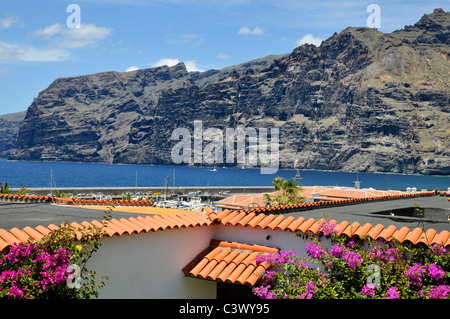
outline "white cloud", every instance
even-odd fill
[[[261,35],[263,34],[263,30],[260,28],[256,26],[252,31],[249,27],[245,26],[246,27],[242,27],[238,32],[238,34],[255,35]]]
[[[171,67],[181,62],[178,59],[174,58],[163,58],[165,59],[160,59],[160,60],[153,64],[149,64],[153,67],[157,67],[165,65]],[[201,72],[204,70],[199,69],[196,64],[196,60],[191,60],[189,61],[185,61],[184,63],[188,72],[194,71],[198,71]]]
[[[0,42],[0,61],[14,62],[15,61],[40,62],[44,62],[61,61],[65,60],[69,57],[70,53],[63,49],[41,49],[34,47],[30,45],[22,44],[13,44],[4,42]]]
[[[232,57],[227,54],[223,53],[219,53],[217,56],[218,59],[228,59]]]
[[[128,67],[125,71],[125,72],[129,72],[139,70],[139,68],[135,66],[132,66]]]
[[[35,35],[41,36],[48,39],[54,36],[58,35],[58,37],[54,43],[58,47],[74,49],[81,48],[92,45],[101,40],[105,38],[111,33],[112,29],[104,27],[98,27],[94,24],[81,24],[80,28],[69,28],[59,23],[56,23],[52,25],[36,31]]]
[[[36,35],[44,37],[46,39],[48,39],[57,34],[58,34],[63,31],[64,26],[63,25],[59,23],[58,23],[53,24],[53,25],[45,27],[44,29],[40,29],[35,32]]]
[[[161,66],[166,65],[170,67],[175,65],[181,62],[177,59],[167,58],[163,58],[165,59],[160,59],[160,60],[153,64],[150,65],[153,67],[157,67]]]
[[[190,61],[186,61],[185,64],[186,68],[188,72],[195,71],[202,72],[204,71],[199,68],[198,68],[196,64],[196,60],[192,60]]]
[[[19,18],[14,15],[8,15],[6,18],[0,19],[0,29],[6,29],[10,28],[13,24],[19,22]]]
[[[307,43],[310,44],[312,44],[316,46],[320,46],[320,45],[323,40],[323,39],[319,37],[315,37],[311,34],[304,35],[301,39],[296,42],[297,46],[300,46]]]

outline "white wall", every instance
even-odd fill
[[[216,298],[216,282],[185,277],[182,270],[187,264],[209,245],[215,225],[212,227],[197,227],[185,229],[179,229],[110,237],[102,239],[102,246],[93,255],[89,262],[88,269],[96,271],[98,277],[105,275],[109,276],[105,287],[99,290],[99,298],[169,298]]]
[[[182,269],[201,252],[209,246],[211,239],[215,239],[276,247],[287,251],[291,250],[296,252],[298,256],[307,257],[305,246],[309,241],[293,234],[289,231],[255,229],[250,227],[214,225],[214,226],[169,230],[146,233],[109,237],[102,239],[102,245],[89,262],[88,268],[97,271],[97,276],[108,275],[109,277],[104,288],[99,290],[99,298],[117,298],[122,299],[131,298],[135,299],[142,298],[193,299],[200,298],[205,299],[216,298],[216,282],[203,280],[184,276]]]

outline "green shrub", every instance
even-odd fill
[[[282,251],[275,254],[264,254],[257,257],[257,262],[265,262],[271,265],[264,273],[262,277],[265,282],[260,286],[254,288],[254,293],[261,298],[274,299],[282,298],[315,299],[410,299],[414,298],[431,299],[450,299],[450,282],[448,253],[446,249],[437,243],[430,246],[416,246],[405,244],[401,244],[392,239],[388,241],[375,241],[368,238],[353,240],[336,234],[335,225],[328,221],[323,221],[319,237],[313,236],[307,236],[312,240],[305,247],[309,258],[296,257],[295,252]],[[332,247],[327,249],[320,242],[320,236],[326,236],[331,240]]]
[[[96,273],[87,269],[86,264],[92,255],[101,245],[100,240],[104,234],[102,228],[92,226],[79,228],[75,228],[65,223],[39,241],[30,241],[14,245],[0,260],[0,298],[29,299],[74,298],[85,298],[98,297],[98,289],[104,287],[107,276],[101,277],[100,281],[95,281]]]

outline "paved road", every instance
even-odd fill
[[[102,211],[96,210],[61,206],[45,203],[22,203],[0,202],[0,228],[8,230],[14,227],[22,229],[28,226],[35,228],[40,225],[46,227],[51,224],[60,225],[66,221],[71,222],[76,222],[80,223],[84,221],[90,222],[93,220],[97,220],[101,221],[105,215]],[[139,215],[131,213],[112,212],[111,217],[119,219],[123,217],[125,218],[136,217]]]

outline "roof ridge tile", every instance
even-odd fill
[[[170,227],[167,223],[165,224],[160,221],[155,220],[152,216],[148,216],[142,217],[144,216],[138,216],[136,219],[140,222],[149,227],[151,231],[156,231],[159,229],[164,230]]]
[[[343,234],[347,235],[348,237],[352,237],[357,230],[361,227],[360,223],[355,221],[351,225],[347,226],[345,230],[344,229]]]
[[[398,229],[392,234],[393,238],[394,238],[399,242],[403,242],[404,239],[410,231],[410,229],[408,227],[404,226],[399,229]]]
[[[305,218],[303,217],[299,217],[291,222],[287,227],[289,229],[294,232],[299,230],[301,226],[305,221]]]
[[[241,211],[242,212],[239,212],[232,218],[228,221],[223,221],[224,223],[225,224],[234,226],[239,222],[246,216],[248,216],[245,212]]]
[[[436,235],[436,230],[432,229],[429,229],[424,232],[423,231],[417,242],[419,243],[423,243],[427,245],[431,245],[433,239]]]
[[[367,235],[368,235],[369,231],[373,228],[372,224],[368,223],[365,223],[365,224],[359,227],[353,234],[353,236],[357,236],[361,238]]]
[[[391,225],[386,228],[385,228],[379,233],[378,238],[381,238],[386,240],[390,240],[392,235],[394,234],[397,229],[394,225]]]
[[[258,228],[265,229],[269,223],[270,224],[275,218],[275,215],[273,214],[269,214],[271,215],[267,215],[253,228]]]
[[[15,227],[9,230],[9,232],[21,242],[25,242],[29,240],[30,238],[30,236],[22,230],[19,229]]]
[[[26,227],[22,230],[35,240],[37,241],[41,240],[44,236],[43,234],[36,230],[36,229],[29,226]]]
[[[415,245],[419,239],[423,232],[421,228],[418,227],[413,230],[406,236],[404,240],[406,241],[410,241],[411,243]]]
[[[275,227],[273,228],[276,229],[284,231],[295,219],[293,216],[288,216],[287,218],[283,218],[283,220]]]
[[[126,225],[129,229],[133,229],[134,231],[135,232],[139,234],[140,233],[143,231],[148,232],[148,231],[150,228],[144,224],[136,220],[137,219],[131,220],[132,217],[128,219],[124,218],[121,218],[120,221],[121,222]]]
[[[446,230],[443,230],[433,238],[433,243],[437,243],[442,245],[445,247],[450,244],[450,232]]]
[[[377,225],[371,228],[367,234],[369,236],[373,239],[375,240],[377,239],[379,234],[381,233],[384,228],[384,226],[380,224],[377,224]]]
[[[271,221],[267,226],[267,228],[269,228],[273,230],[274,229],[284,220],[287,219],[284,216],[280,215],[278,216]]]
[[[254,218],[257,215],[253,212],[251,213],[249,213],[238,222],[238,224],[242,226],[246,226],[250,220]]]
[[[304,233],[307,233],[310,227],[316,222],[313,218],[310,218],[301,223],[297,229]]]
[[[247,222],[247,225],[253,228],[257,226],[256,225],[266,217],[266,215],[262,213],[259,214],[254,217],[254,218]]]

